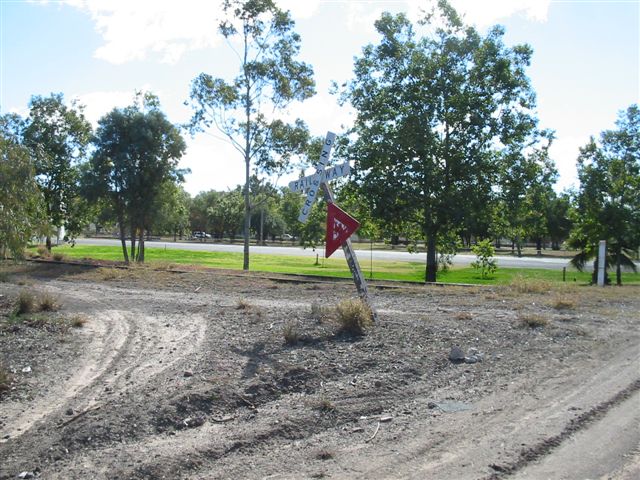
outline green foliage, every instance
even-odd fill
[[[190,125],[193,132],[202,131],[214,126],[229,139],[244,161],[245,167],[244,202],[244,252],[243,269],[249,269],[249,239],[253,206],[250,191],[250,176],[259,172],[282,174],[289,169],[293,157],[304,153],[309,139],[306,125],[300,119],[289,125],[274,116],[294,101],[303,101],[316,93],[311,66],[296,59],[300,49],[300,37],[294,30],[294,23],[289,13],[280,10],[272,0],[225,0],[223,4],[224,19],[219,26],[219,31],[232,46],[237,45],[241,48],[236,52],[239,60],[238,75],[230,82],[203,72],[191,83],[190,102],[194,112]]]
[[[0,116],[0,260],[10,255],[15,258],[22,258],[24,249],[33,235],[42,231],[44,222],[44,215],[42,199],[35,180],[35,169],[30,159],[28,150],[19,144],[19,136],[12,132],[12,125],[15,125],[16,117]]]
[[[184,171],[177,169],[178,163],[187,146],[177,128],[170,123],[160,108],[157,98],[151,94],[138,94],[135,104],[123,109],[116,108],[100,119],[95,139],[96,149],[85,172],[84,182],[86,195],[93,201],[102,201],[108,203],[115,213],[119,225],[124,259],[129,262],[125,244],[125,229],[128,224],[131,235],[131,259],[144,262],[144,232],[152,230],[158,208],[162,202],[162,195],[167,189],[167,183],[176,183],[183,180]],[[136,239],[138,235],[140,243],[136,251]]]
[[[30,102],[30,111],[24,131],[24,145],[28,148],[35,165],[36,180],[43,197],[47,220],[52,228],[64,226],[71,237],[81,231],[86,210],[79,193],[79,164],[85,157],[91,137],[92,129],[83,112],[84,107],[73,100],[70,105],[65,105],[63,94],[52,94],[48,97],[33,96]],[[51,249],[50,232],[47,232],[47,249]]]
[[[493,245],[489,239],[480,241],[472,247],[472,252],[477,257],[476,261],[471,263],[471,267],[480,272],[482,279],[487,278],[495,273],[497,269],[497,266],[495,258],[493,258],[495,254],[495,250]]]
[[[494,26],[484,37],[472,27],[463,26],[454,10],[445,2],[438,2],[439,7],[421,23],[432,28],[432,34],[421,38],[417,36],[413,26],[403,14],[394,16],[386,12],[375,24],[382,38],[378,45],[367,45],[355,63],[355,78],[348,83],[342,98],[353,106],[358,115],[351,133],[355,139],[344,154],[355,160],[355,179],[373,215],[398,232],[404,229],[416,232],[428,242],[426,281],[436,281],[438,240],[440,234],[458,230],[478,215],[482,205],[490,204],[501,167],[501,152],[533,142],[537,134],[534,113],[534,95],[525,71],[531,59],[531,50],[526,44],[509,48],[503,44],[504,29]]]
[[[633,253],[640,247],[640,110],[637,105],[632,105],[619,115],[616,130],[602,132],[599,145],[593,137],[586,146],[581,149],[577,164],[580,187],[575,196],[574,225],[568,244],[579,251],[572,261],[575,267],[582,270],[588,261],[597,256],[598,244],[600,240],[607,240],[607,249],[606,268],[616,265],[616,284],[622,284],[622,269],[627,268],[636,271],[636,267],[632,260]],[[597,269],[594,267],[594,284]]]

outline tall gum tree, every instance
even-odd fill
[[[245,168],[244,201],[244,270],[249,270],[249,244],[252,205],[250,187],[250,176],[258,171],[270,174],[286,170],[292,154],[301,152],[308,137],[306,125],[301,121],[288,124],[274,117],[294,101],[303,101],[316,93],[312,67],[296,59],[300,48],[300,37],[294,30],[294,23],[289,13],[279,9],[272,0],[224,0],[223,5],[224,18],[219,25],[219,31],[227,40],[236,53],[239,61],[239,71],[236,77],[230,82],[203,72],[192,81],[189,102],[194,110],[191,125],[193,132],[213,127],[225,135],[243,159]]]
[[[578,175],[580,186],[575,196],[574,224],[569,241],[570,246],[580,251],[572,260],[572,264],[581,270],[589,259],[596,256],[599,240],[607,240],[608,263],[616,266],[616,282],[619,286],[622,282],[622,269],[626,267],[634,271],[638,270],[632,260],[634,252],[640,247],[640,109],[637,104],[632,104],[626,111],[621,112],[616,123],[617,129],[602,132],[598,143],[593,137],[580,151],[577,163]],[[594,281],[597,271],[594,267]]]
[[[34,96],[29,103],[30,111],[24,132],[24,144],[29,150],[35,165],[37,183],[43,195],[46,215],[50,228],[66,227],[72,235],[79,232],[81,226],[80,209],[76,208],[80,197],[79,188],[79,165],[85,158],[92,131],[91,126],[84,116],[83,107],[76,102],[65,104],[63,95],[59,92],[48,97]],[[46,248],[51,251],[51,232],[49,228],[46,235]]]
[[[158,99],[152,93],[138,94],[134,105],[121,109],[114,109],[99,120],[94,142],[96,149],[85,172],[83,182],[87,196],[94,201],[107,201],[115,213],[119,226],[124,260],[128,263],[129,257],[126,246],[126,227],[129,226],[131,242],[130,260],[144,262],[144,233],[152,228],[156,209],[167,182],[180,183],[183,179],[184,171],[177,168],[179,161],[186,149],[186,145],[177,127],[170,122],[161,110]]]
[[[437,7],[418,24],[428,32],[420,38],[405,15],[385,14],[374,24],[382,38],[379,44],[366,46],[354,65],[354,78],[346,84],[342,99],[353,106],[357,114],[354,125],[349,134],[353,140],[348,150],[349,158],[355,159],[355,177],[375,216],[387,222],[414,224],[427,243],[426,281],[437,281],[437,239],[463,224],[473,205],[489,200],[499,172],[498,151],[513,143],[524,143],[535,131],[537,123],[532,111],[536,99],[525,71],[533,51],[525,45],[508,48],[502,42],[503,28],[495,26],[484,37],[471,27],[465,26],[447,2],[440,1]]]

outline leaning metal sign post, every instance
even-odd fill
[[[304,223],[307,221],[311,208],[317,197],[319,190],[322,190],[326,202],[335,208],[330,209],[329,218],[335,218],[333,226],[328,224],[327,233],[328,241],[331,234],[330,228],[338,230],[351,222],[343,215],[349,216],[335,206],[332,192],[327,182],[333,179],[344,176],[349,174],[350,170],[348,163],[327,168],[331,150],[336,138],[334,133],[328,131],[319,160],[316,166],[316,172],[312,175],[292,182],[288,185],[292,191],[303,191],[308,189],[307,195],[299,216],[298,220]],[[362,300],[366,302],[374,313],[375,319],[375,313],[369,300],[367,284],[348,236],[341,245],[359,295]],[[357,228],[357,221],[349,217],[356,224],[352,225],[351,232]],[[341,238],[337,232],[335,238]]]

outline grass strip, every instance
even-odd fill
[[[314,257],[300,256],[251,254],[251,271],[262,272],[348,278],[351,276],[346,262],[341,258],[320,259],[318,266]],[[167,268],[171,265],[189,265],[236,270],[242,270],[243,254],[239,252],[210,252],[156,248],[145,248],[145,263]],[[492,277],[483,280],[477,271],[470,267],[453,267],[448,272],[438,272],[438,281],[446,283],[493,284],[510,284],[516,278],[521,278],[553,282],[562,282],[562,271],[553,269],[515,268],[500,267]],[[360,263],[367,279],[418,282],[424,282],[425,274],[425,262],[414,262],[374,260],[372,265],[366,260]],[[76,245],[75,247],[61,246],[55,248],[55,252],[69,259],[90,259],[114,261],[122,261],[121,247]],[[591,277],[589,273],[567,269],[566,281],[582,284],[588,283]],[[623,284],[640,284],[640,273],[623,273]]]

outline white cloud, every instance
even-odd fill
[[[561,136],[555,140],[549,150],[550,158],[554,160],[560,176],[558,184],[556,186],[556,190],[561,191],[569,187],[578,186],[576,162],[579,153],[579,149],[585,145],[589,139],[588,135],[583,136]]]
[[[192,0],[188,2],[181,2],[174,0],[64,0],[68,5],[82,10],[89,14],[95,23],[96,29],[106,42],[94,52],[96,57],[115,64],[120,64],[134,60],[143,60],[154,54],[159,56],[161,62],[176,63],[185,52],[215,46],[220,40],[217,31],[217,25],[221,10],[219,0]]]
[[[244,184],[244,165],[242,157],[228,142],[205,134],[200,134],[193,138],[186,138],[188,145],[187,151],[180,163],[180,168],[191,168],[191,173],[186,176],[185,189],[193,196],[202,191],[215,190],[219,191],[226,190],[240,184]]]
[[[285,11],[289,9],[294,20],[310,18],[315,14],[320,4],[320,0],[278,0],[277,3],[278,7]]]
[[[132,104],[135,97],[135,91],[97,91],[73,95],[69,98],[74,99],[84,106],[84,113],[86,118],[95,128],[99,119],[106,114],[115,108],[123,108]],[[147,91],[150,89],[146,86],[140,90]]]
[[[484,0],[480,1],[474,0],[451,0],[452,5],[461,13],[464,15],[467,22],[472,23],[481,27],[488,26],[514,15],[524,15],[527,19],[535,21],[546,21],[551,0]]]

